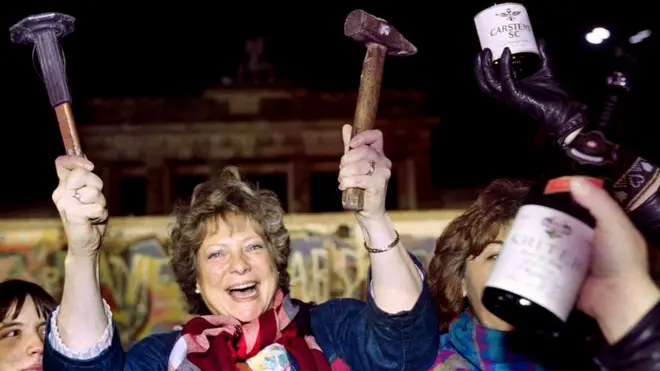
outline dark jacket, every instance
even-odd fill
[[[437,315],[428,287],[424,284],[422,293],[412,310],[392,315],[379,310],[370,294],[366,302],[354,299],[333,299],[319,305],[312,310],[310,316],[310,323],[312,334],[330,363],[338,357],[353,370],[426,370],[433,364],[439,344]],[[151,335],[139,342],[126,352],[122,348],[116,326],[112,344],[98,356],[88,360],[77,360],[68,358],[55,350],[46,339],[44,347],[43,364],[44,370],[71,371],[146,371],[166,371],[169,357],[174,344],[181,334],[177,331],[163,334]],[[48,332],[51,326],[47,326]]]
[[[642,370],[647,371],[660,370],[660,301],[618,342],[606,348],[596,359],[597,362],[603,370]]]

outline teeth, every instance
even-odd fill
[[[230,287],[229,290],[239,290],[244,289],[255,286],[257,284],[253,283],[246,283],[244,284],[238,285]]]

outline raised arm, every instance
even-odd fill
[[[106,202],[102,192],[102,180],[92,173],[94,165],[86,159],[74,156],[61,156],[56,161],[59,184],[53,195],[53,199],[60,213],[67,238],[68,248],[65,264],[65,281],[61,304],[54,312],[49,320],[44,347],[43,366],[44,370],[91,371],[166,371],[168,356],[179,334],[175,332],[150,336],[140,341],[127,352],[123,350],[119,335],[113,322],[111,310],[101,297],[98,270],[98,259],[107,220]]]
[[[113,331],[111,319],[112,315],[110,308],[104,302],[101,295],[98,271],[99,252],[105,231],[108,216],[104,197],[101,190],[103,186],[101,179],[92,172],[94,165],[86,159],[75,156],[61,156],[55,162],[59,183],[52,196],[54,202],[61,216],[68,247],[65,263],[65,272],[63,293],[60,306],[52,313],[47,326],[43,360],[45,369],[72,370],[106,370],[123,368],[124,354],[117,334]]]
[[[56,167],[59,183],[52,197],[60,213],[67,238],[68,251],[65,261],[65,278],[61,306],[56,310],[55,323],[62,342],[71,351],[84,351],[95,345],[101,338],[108,325],[108,321],[100,291],[98,271],[99,252],[105,229],[108,215],[102,190],[103,184],[100,178],[92,172],[94,165],[86,159],[75,156],[61,156],[56,161]]]
[[[341,160],[339,176],[339,188],[343,190],[350,188],[361,188],[365,190],[363,211],[356,213],[357,221],[363,233],[366,247],[370,254],[373,281],[372,294],[376,305],[385,312],[392,314],[412,309],[420,295],[422,288],[422,276],[400,240],[399,236],[385,210],[385,203],[387,184],[390,178],[392,162],[383,153],[383,134],[378,130],[371,130],[360,133],[351,139],[351,125],[345,125],[342,132],[345,149],[345,153]]]
[[[347,363],[351,369],[368,370],[394,369],[401,370],[426,370],[433,363],[438,349],[437,318],[429,290],[423,283],[423,267],[406,250],[385,210],[385,194],[391,171],[391,163],[383,153],[383,134],[378,130],[366,131],[350,139],[351,127],[347,125],[343,129],[345,152],[340,165],[339,181],[341,190],[354,187],[365,189],[364,209],[355,215],[364,235],[366,248],[370,253],[371,265],[369,277],[369,289],[366,303],[355,299],[334,299],[321,304],[312,311],[311,326],[315,337],[331,363],[337,358]]]

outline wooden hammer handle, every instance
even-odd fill
[[[72,111],[69,103],[63,103],[55,107],[56,116],[67,155],[83,156],[83,154],[79,138],[78,136],[76,124],[74,120]]]
[[[375,43],[367,44],[367,49],[362,70],[353,126],[352,137],[364,131],[372,129],[375,123],[379,100],[383,71],[384,60],[387,51],[386,47]],[[353,211],[357,212],[363,210],[364,204],[364,189],[358,188],[349,188],[344,191],[342,195],[342,205],[345,210]]]

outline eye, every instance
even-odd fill
[[[247,247],[248,252],[249,251],[254,251],[263,249],[263,245],[259,244],[252,244]]]
[[[225,256],[225,251],[223,250],[217,250],[212,252],[208,255],[208,259],[212,259],[221,257]]]
[[[500,254],[494,254],[490,256],[486,259],[493,261],[496,261],[499,255]]]
[[[16,337],[20,335],[20,330],[13,330],[7,332],[2,335],[2,338],[11,338]]]

